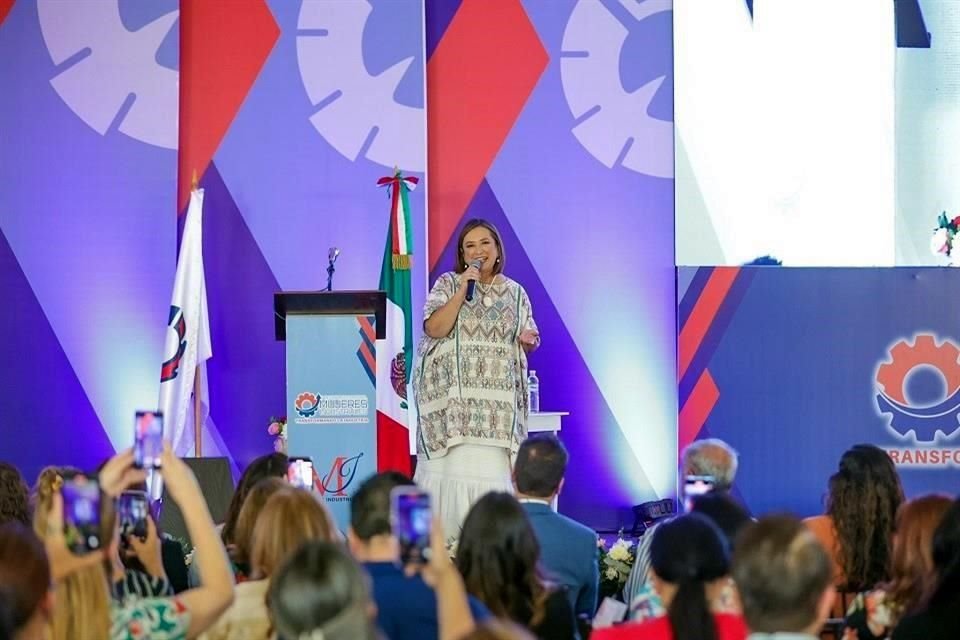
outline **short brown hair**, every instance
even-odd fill
[[[252,577],[260,579],[270,576],[284,561],[304,543],[311,540],[331,542],[335,540],[335,530],[332,519],[327,510],[312,493],[303,489],[288,487],[274,493],[267,501],[253,530],[251,561]]]
[[[493,238],[498,251],[498,261],[494,264],[493,273],[498,274],[502,272],[505,264],[505,253],[501,236],[495,226],[487,220],[475,218],[466,222],[460,232],[457,240],[456,255],[454,270],[457,274],[465,271],[467,267],[463,252],[463,243],[466,235],[475,229],[482,227],[487,229]]]
[[[805,630],[817,621],[818,607],[822,596],[832,583],[832,568],[830,556],[810,531],[797,519],[791,516],[771,516],[751,524],[738,536],[733,557],[733,576],[741,597],[744,616],[752,632],[797,632]]]

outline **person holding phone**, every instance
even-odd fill
[[[500,234],[490,222],[478,219],[468,221],[459,233],[454,270],[438,277],[424,306],[424,337],[419,347],[412,380],[418,415],[417,434],[418,462],[414,481],[433,495],[436,508],[448,531],[457,532],[472,503],[490,490],[511,490],[510,460],[527,434],[528,406],[527,355],[541,344],[528,294],[520,284],[504,275],[505,255]]]
[[[449,556],[443,544],[443,535],[434,525],[430,496],[399,472],[383,472],[366,479],[353,496],[350,506],[350,524],[346,535],[351,554],[363,565],[372,580],[373,599],[376,605],[378,626],[390,640],[435,640],[441,636],[437,599],[442,592],[429,582],[433,574],[425,575],[420,570],[432,565],[439,570],[450,568]],[[490,617],[489,610],[473,597],[468,600],[468,615],[479,622]],[[436,548],[436,536],[440,537],[440,547]]]
[[[69,520],[90,512],[65,510],[63,489],[66,484],[64,476],[51,472],[41,477],[33,527],[44,541],[57,594],[51,621],[51,640],[86,638],[108,638],[112,640],[125,640],[142,637],[167,638],[194,638],[213,623],[233,600],[233,583],[228,563],[197,482],[189,468],[165,444],[161,459],[162,474],[169,494],[183,512],[189,534],[197,549],[203,585],[174,597],[141,599],[119,604],[110,598],[109,579],[104,566],[108,555],[104,545],[84,551],[78,545],[68,545],[66,533],[73,525]],[[105,464],[97,478],[102,495],[99,512],[100,522],[101,540],[110,540],[116,525],[112,501],[133,484],[145,481],[145,471],[134,467],[134,452],[130,449],[117,455]]]

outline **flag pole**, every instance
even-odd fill
[[[201,392],[201,371],[199,365],[195,368],[195,375],[193,397],[195,457],[202,457],[201,412],[201,404],[200,400]]]
[[[199,364],[195,369],[193,396],[195,457],[202,457],[202,450],[201,405],[200,401],[201,393],[201,372]],[[192,173],[191,191],[196,191],[198,188],[198,176],[197,171],[195,168]]]

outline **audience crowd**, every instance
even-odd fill
[[[133,531],[123,522],[121,493],[145,489],[146,473],[134,466],[132,451],[119,453],[89,475],[69,467],[46,467],[31,488],[15,466],[0,461],[0,638],[63,640],[206,639],[275,640],[631,640],[921,640],[960,639],[960,501],[934,494],[906,500],[895,467],[881,448],[858,444],[845,452],[827,483],[824,514],[802,520],[783,514],[754,519],[739,501],[734,486],[739,456],[720,440],[699,440],[681,453],[681,475],[711,479],[712,490],[686,500],[680,514],[657,521],[640,536],[632,572],[620,596],[624,605],[598,601],[598,535],[552,508],[563,485],[569,454],[555,436],[535,435],[522,444],[513,465],[513,492],[490,492],[476,501],[457,532],[444,532],[438,518],[431,522],[429,548],[418,558],[406,553],[391,506],[391,495],[417,490],[410,478],[395,472],[378,473],[362,482],[351,499],[349,523],[341,533],[320,494],[286,483],[287,456],[275,452],[254,460],[243,472],[223,522],[215,524],[192,470],[166,447],[158,474],[184,518],[192,549],[188,563],[180,543],[163,534],[151,514],[144,529]],[[65,484],[95,480],[101,496],[96,543],[83,550],[65,528]]]

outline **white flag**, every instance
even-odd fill
[[[203,190],[194,190],[191,194],[182,237],[170,310],[161,379],[159,405],[165,419],[165,436],[170,442],[175,453],[182,457],[195,452],[191,396],[198,366],[202,377],[200,401],[202,405],[201,426],[209,411],[205,361],[212,356],[202,251],[202,220]]]

